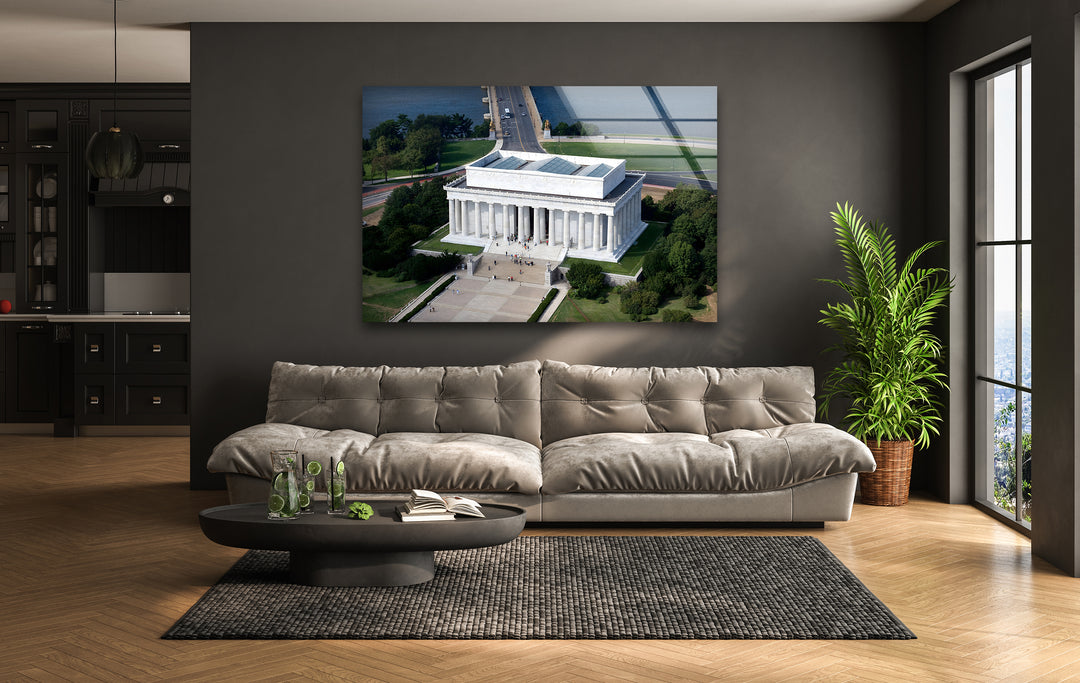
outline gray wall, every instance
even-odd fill
[[[1080,575],[1080,525],[1077,495],[1080,490],[1076,440],[1080,406],[1076,397],[1078,304],[1077,279],[1077,94],[1075,69],[1077,50],[1076,14],[1080,9],[1078,0],[1013,1],[993,0],[964,0],[927,24],[927,212],[932,238],[951,239],[952,264],[963,288],[957,293],[966,308],[952,307],[955,314],[950,320],[952,386],[949,429],[935,474],[949,502],[968,502],[972,499],[971,388],[974,365],[963,349],[973,323],[965,311],[972,310],[968,267],[971,245],[971,142],[967,135],[970,104],[967,71],[1030,43],[1032,63],[1032,326],[1033,450],[1032,483],[1034,509],[1031,535],[1033,552],[1074,576]]]
[[[820,376],[833,360],[821,351],[835,340],[816,323],[818,311],[835,293],[814,278],[840,276],[841,266],[827,214],[837,201],[850,201],[899,230],[906,245],[923,239],[923,24],[618,24],[443,25],[429,24],[229,24],[193,24],[191,37],[193,128],[192,286],[193,404],[190,481],[198,488],[220,484],[204,470],[211,447],[230,432],[263,420],[270,366],[274,360],[336,364],[487,364],[534,358],[617,365],[815,365]],[[502,325],[452,324],[423,326],[362,324],[360,286],[361,86],[493,83],[537,84],[717,85],[719,101],[719,324],[711,325],[619,324]]]

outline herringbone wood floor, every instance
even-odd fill
[[[6,482],[2,495],[0,583],[0,681],[92,680],[443,680],[628,680],[895,681],[1080,680],[1080,583],[1030,555],[1028,540],[969,507],[917,500],[898,510],[857,505],[850,523],[828,523],[823,530],[653,529],[526,529],[526,533],[561,534],[765,534],[815,534],[918,635],[915,641],[165,641],[159,638],[244,551],[213,545],[200,534],[196,511],[225,502],[225,492],[192,492],[187,489],[188,442],[186,438],[94,437],[72,439],[0,435],[0,459]]]

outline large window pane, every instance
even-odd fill
[[[988,233],[991,241],[1011,240],[1016,238],[1016,77],[1011,70],[992,79],[989,89],[992,109],[992,123],[989,131],[991,148],[989,157],[993,183],[992,221]]]
[[[1020,286],[1021,326],[1020,373],[1017,383],[1028,388],[1032,388],[1031,355],[1031,287],[1031,245],[1022,245],[1021,250],[1021,266],[1022,274]]]
[[[1021,123],[1020,127],[1021,159],[1019,167],[1021,174],[1021,239],[1031,239],[1031,63],[1021,66]]]
[[[987,303],[993,322],[993,357],[991,367],[986,368],[987,375],[998,380],[1011,383],[1016,382],[1016,315],[1015,310],[1016,246],[997,245],[992,247],[984,247],[992,251],[992,273],[987,274],[993,284],[990,290],[993,294]]]
[[[974,355],[976,363],[975,394],[976,500],[1030,528],[1032,504],[1031,317],[1031,83],[1031,62],[1007,67],[973,83],[976,98],[975,211],[974,293],[975,311]]]
[[[1013,389],[996,386],[994,390],[993,459],[993,488],[994,503],[999,507],[1011,513],[1015,512],[1015,502],[1016,472],[1014,447],[1016,430],[1016,393]]]
[[[1031,428],[1031,394],[1027,392],[1022,392],[1022,403],[1023,413],[1021,423],[1022,481],[1022,491],[1023,507],[1021,517],[1024,521],[1030,523],[1032,519],[1031,499],[1032,501],[1031,480],[1032,451]]]

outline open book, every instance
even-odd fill
[[[402,521],[453,519],[456,514],[478,517],[484,517],[479,504],[474,500],[458,496],[443,496],[431,491],[414,489],[409,500],[401,510]]]

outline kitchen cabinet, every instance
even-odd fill
[[[13,124],[14,120],[14,101],[0,101],[0,299],[14,299],[14,293],[8,293],[13,287],[13,280],[10,276],[15,273],[15,231],[13,223],[14,205],[12,199],[15,168]]]
[[[7,422],[27,423],[34,422],[51,422],[57,413],[59,379],[58,346],[54,343],[51,324],[47,322],[12,322],[3,324],[5,336],[4,365],[6,404],[4,408],[4,417]]]
[[[188,425],[190,417],[190,340],[188,323],[149,323],[78,323],[74,325],[75,349],[75,425]]]
[[[8,100],[0,100],[0,154],[11,154],[15,152],[14,139],[15,141],[14,130],[15,112],[14,101]]]
[[[6,367],[7,363],[6,346],[6,326],[0,322],[0,422],[6,421],[6,412],[7,408],[6,393]]]
[[[64,153],[68,151],[68,134],[69,100],[17,100],[16,105],[16,153]]]
[[[190,99],[129,99],[119,101],[114,108],[113,99],[91,101],[90,126],[96,130],[106,130],[113,125],[114,120],[121,129],[135,133],[139,138],[143,153],[151,160],[168,160],[168,154],[187,155],[190,151]]]
[[[16,156],[15,200],[18,206],[15,236],[16,311],[26,313],[62,313],[68,311],[68,267],[69,237],[68,204],[68,159],[66,154],[31,154]]]

